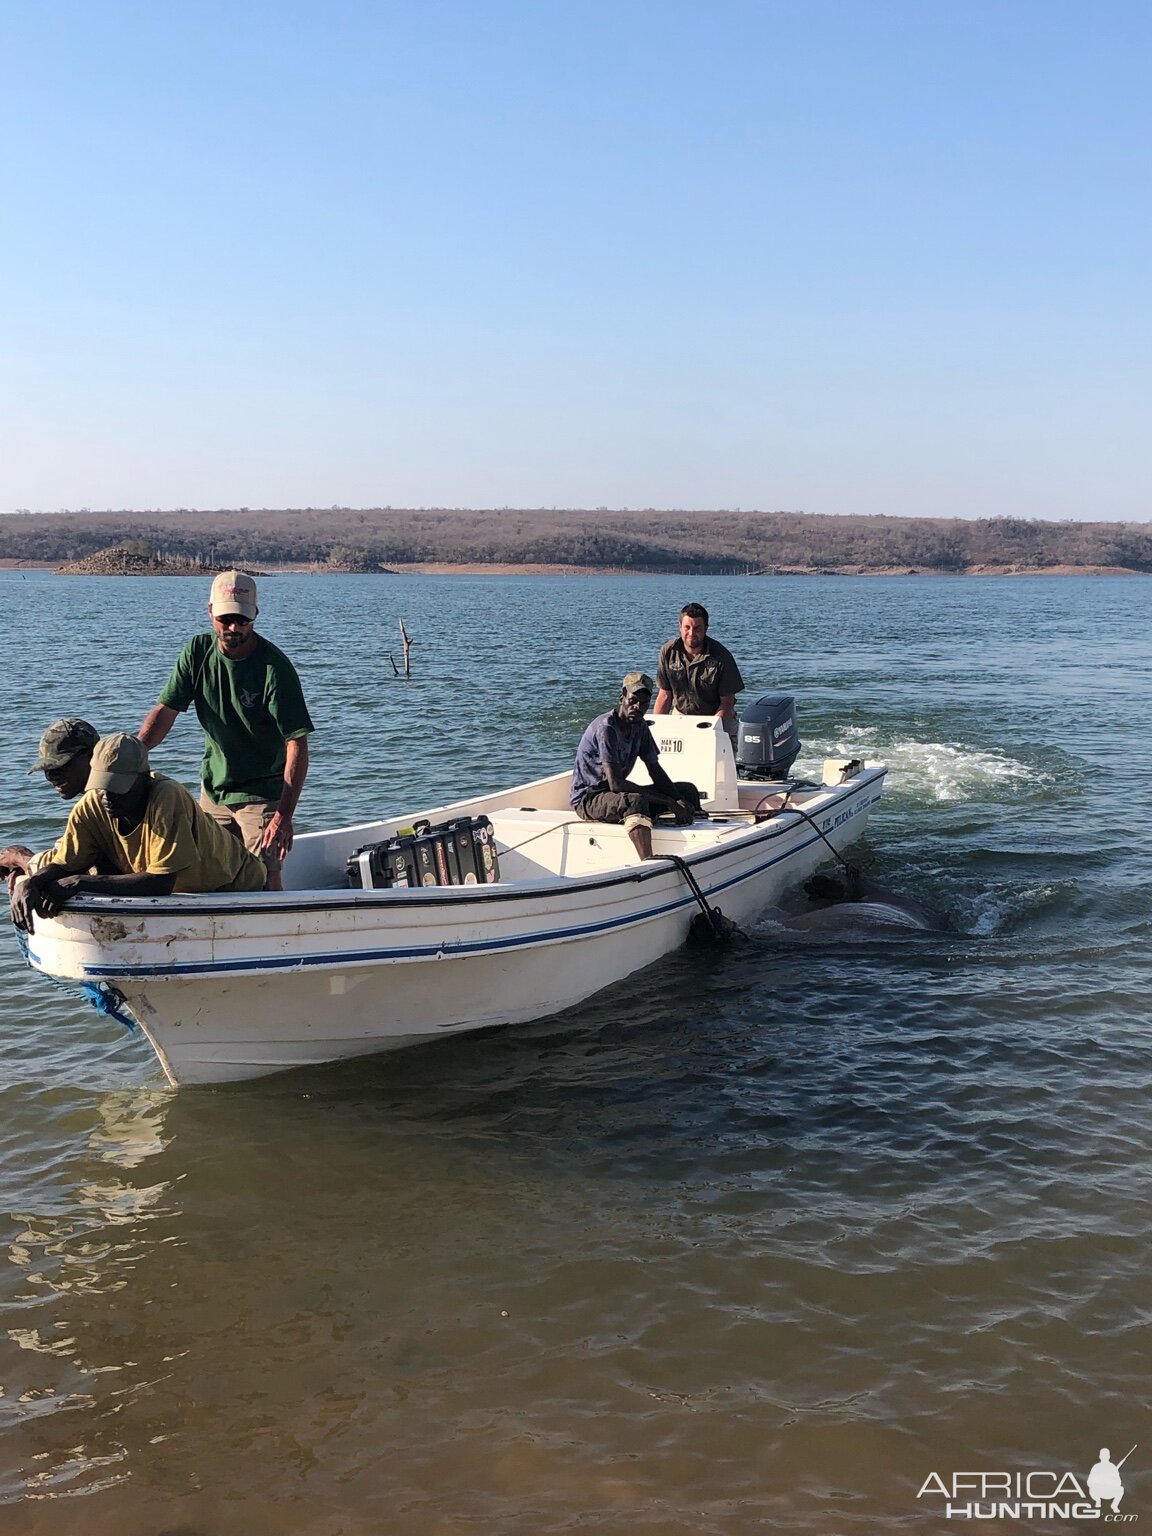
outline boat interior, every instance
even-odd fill
[[[486,815],[491,821],[502,884],[601,874],[637,863],[637,855],[623,826],[581,820],[569,804],[571,772],[564,772],[514,788],[384,820],[298,836],[284,868],[285,890],[348,888],[347,861],[357,850],[411,828],[416,820],[426,820],[435,825],[457,818]],[[693,851],[745,833],[751,824],[785,806],[785,786],[774,782],[739,780],[731,740],[714,717],[648,716],[670,778],[696,784],[706,816],[689,826],[657,823],[653,832],[653,853],[690,856]],[[804,807],[830,792],[825,785],[794,785],[787,789],[787,805]],[[646,769],[638,762],[630,776],[634,783],[651,782]]]

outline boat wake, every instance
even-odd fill
[[[861,729],[853,728],[821,741],[805,743],[824,757],[843,755],[882,755],[889,764],[891,786],[896,792],[924,802],[958,802],[986,798],[990,792],[1050,788],[1061,780],[1051,764],[1041,767],[1020,760],[999,749],[979,749],[903,737],[884,741],[885,732],[879,727]],[[796,771],[811,772],[810,764],[799,763]]]

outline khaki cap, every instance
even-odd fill
[[[634,694],[640,692],[646,692],[651,696],[655,691],[655,684],[649,675],[641,671],[632,671],[623,676],[622,691],[628,694]]]
[[[234,614],[238,614],[250,620],[255,620],[257,613],[257,597],[255,580],[251,575],[234,569],[218,574],[214,579],[211,590],[210,607],[214,616],[219,617]]]
[[[135,736],[120,732],[99,738],[93,750],[87,786],[89,790],[105,790],[120,794],[128,793],[141,775],[148,772],[148,752],[143,743]]]

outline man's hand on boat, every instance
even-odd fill
[[[663,804],[672,814],[677,825],[689,825],[694,821],[696,813],[685,800],[669,795],[663,795],[649,791],[649,797],[655,806]]]
[[[125,896],[162,896],[172,893],[177,874],[122,874],[103,876],[68,873],[61,865],[50,865],[33,875],[18,877],[11,895],[11,917],[17,927],[30,934],[34,931],[34,916],[53,917],[77,894]]]
[[[31,934],[34,930],[33,914],[47,917],[55,916],[73,893],[68,887],[79,877],[65,877],[65,881],[55,880],[45,881],[39,876],[23,876],[18,878],[11,896],[11,917],[17,928]]]
[[[270,819],[264,830],[261,847],[265,849],[272,848],[279,858],[283,859],[292,848],[294,836],[292,815],[277,810]]]
[[[21,845],[8,845],[0,849],[0,877],[7,880],[10,896],[13,892],[17,880],[27,873],[33,853],[31,849]]]

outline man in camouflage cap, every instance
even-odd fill
[[[28,770],[30,775],[43,770],[48,781],[65,800],[75,798],[86,787],[92,750],[99,738],[99,732],[87,721],[77,718],[64,718],[54,721],[40,738],[38,761]]]
[[[40,739],[38,761],[27,771],[31,774],[43,771],[48,782],[64,800],[71,800],[81,794],[87,786],[92,752],[100,733],[87,721],[73,717],[57,719],[47,728]],[[0,849],[0,877],[8,876],[10,889],[18,875],[26,874],[39,867],[50,858],[52,851],[35,855],[27,846],[14,844]]]
[[[581,819],[624,825],[642,861],[652,857],[652,828],[654,816],[670,809],[678,825],[690,824],[699,808],[699,794],[694,784],[672,782],[659,762],[659,750],[644,717],[655,690],[651,677],[635,670],[624,677],[619,700],[614,709],[594,719],[582,734],[574,767],[570,802]],[[644,763],[652,779],[651,785],[635,785],[627,777],[638,760]]]

